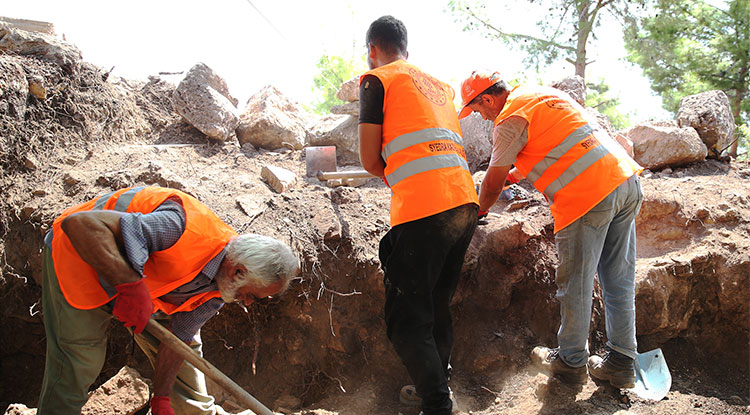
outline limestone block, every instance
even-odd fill
[[[270,165],[265,165],[261,171],[261,178],[268,183],[268,184],[276,193],[283,193],[296,183],[297,177],[292,171],[276,166]]]
[[[359,80],[360,76],[358,75],[342,84],[341,88],[337,93],[337,98],[343,101],[348,102],[352,102],[359,101]]]
[[[315,120],[308,128],[309,135],[308,140],[310,146],[336,146],[337,161],[341,165],[359,164],[358,118],[354,116],[342,115],[328,115]]]
[[[464,149],[466,153],[467,162],[471,171],[474,172],[487,166],[489,162],[492,152],[492,138],[494,123],[491,121],[484,120],[478,113],[473,113],[468,116],[460,120],[460,124],[462,132],[464,145]]]
[[[561,90],[569,94],[576,102],[582,106],[585,106],[586,92],[586,88],[584,79],[577,75],[573,75],[554,82],[549,85],[552,87]]]
[[[102,385],[96,390],[90,394],[87,402],[81,410],[81,415],[95,415],[124,414],[131,415],[145,407],[149,400],[149,386],[135,369],[125,366],[113,377]]]
[[[239,116],[236,106],[237,100],[229,94],[225,81],[203,63],[198,63],[189,70],[185,77],[174,91],[172,98],[173,107],[187,122],[211,138],[224,141],[229,138],[239,124]]]
[[[82,58],[80,51],[75,46],[64,41],[52,35],[38,32],[30,32],[22,30],[0,23],[0,50],[8,53],[22,55],[32,55],[39,58],[56,64],[69,73],[75,69]]]
[[[703,142],[710,149],[716,150],[716,154],[730,145],[734,137],[735,125],[727,95],[722,90],[713,90],[685,97],[681,100],[676,119],[679,127],[691,127],[695,129]]]
[[[659,127],[651,125],[638,125],[628,130],[626,135],[633,142],[635,162],[648,169],[657,169],[668,166],[678,166],[706,159],[707,149],[694,128]]]
[[[334,106],[330,110],[332,114],[339,114],[350,115],[358,117],[359,113],[359,102],[351,102],[342,105],[338,105]]]
[[[307,117],[299,104],[290,100],[274,87],[269,85],[265,87],[249,99],[244,112],[240,118],[240,123],[236,130],[238,139],[241,145],[249,142],[255,146],[271,150],[286,147],[291,147],[295,149],[301,149],[305,144],[307,134],[305,128]]]

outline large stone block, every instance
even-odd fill
[[[662,127],[646,124],[633,127],[626,132],[627,137],[633,142],[634,156],[636,162],[648,169],[657,169],[668,166],[678,166],[705,159],[708,151],[694,128],[685,128]]]
[[[37,57],[41,59],[55,63],[69,73],[73,72],[82,58],[80,51],[75,46],[64,41],[52,35],[38,32],[30,32],[11,27],[8,25],[0,24],[0,51],[21,55],[29,55]]]
[[[358,118],[354,116],[328,115],[320,118],[313,122],[308,129],[309,133],[308,143],[312,146],[335,146],[338,164],[344,165],[359,164]]]
[[[494,125],[492,121],[485,120],[477,113],[473,113],[468,116],[460,120],[460,124],[462,133],[467,162],[471,171],[474,172],[487,166],[491,157],[492,151],[492,137]]]
[[[729,146],[734,138],[735,125],[728,98],[722,90],[713,90],[685,97],[681,100],[676,119],[679,127],[691,127],[695,129],[705,145],[717,155],[720,151]]]
[[[586,92],[586,87],[584,79],[577,75],[566,77],[549,85],[552,87],[561,90],[569,94],[576,102],[582,106],[585,106]]]
[[[211,138],[223,141],[230,137],[240,123],[239,115],[236,108],[237,100],[230,95],[225,81],[206,65],[202,63],[198,63],[190,69],[173,93],[172,100],[174,109],[190,124]]]
[[[337,93],[337,98],[343,101],[348,102],[352,102],[359,101],[359,80],[360,76],[358,75],[342,84],[341,88]]]
[[[305,144],[307,134],[305,130],[306,121],[306,115],[299,104],[290,100],[274,87],[269,85],[265,87],[249,99],[244,112],[240,118],[240,123],[236,130],[238,139],[241,145],[245,143],[250,143],[255,146],[271,150],[286,147],[291,147],[295,149],[301,149]]]

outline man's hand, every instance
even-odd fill
[[[175,415],[175,413],[171,406],[169,396],[153,396],[150,403],[151,411],[151,415]]]
[[[144,280],[141,279],[135,282],[116,285],[115,288],[119,294],[115,301],[113,311],[113,315],[124,324],[125,327],[135,326],[134,332],[138,334],[142,332],[146,326],[152,313],[153,305],[151,297],[146,287]]]

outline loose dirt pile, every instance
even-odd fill
[[[222,143],[211,142],[173,113],[169,100],[174,86],[155,78],[147,83],[108,78],[100,69],[85,64],[71,74],[33,57],[0,56],[47,80],[50,95],[44,100],[29,96],[24,114],[0,113],[0,189],[0,302],[0,409],[16,401],[35,407],[43,372],[45,344],[38,281],[43,236],[62,209],[123,186],[156,185],[177,188],[196,196],[239,232],[262,233],[288,242],[299,255],[303,267],[302,278],[282,298],[244,310],[229,304],[202,329],[205,357],[273,410],[283,406],[299,414],[415,414],[419,411],[399,405],[395,394],[409,379],[386,339],[382,316],[383,290],[376,243],[388,229],[389,190],[376,179],[359,188],[327,188],[315,179],[304,178],[305,163],[303,151],[266,151],[238,145],[235,138]],[[664,173],[647,174],[643,181],[646,197],[638,223],[638,331],[641,351],[662,346],[674,380],[671,393],[662,402],[647,402],[591,381],[576,391],[529,368],[528,352],[537,344],[554,345],[559,316],[554,295],[555,251],[550,214],[539,195],[521,186],[515,200],[494,206],[488,224],[477,229],[454,305],[456,335],[453,386],[461,411],[478,414],[529,413],[611,414],[749,413],[750,235],[750,167],[747,163],[725,164],[709,161]],[[125,364],[148,376],[153,374],[146,360],[118,322],[111,323],[107,363],[95,387],[113,376]],[[260,169],[267,164],[285,167],[301,177],[291,190],[277,195],[260,178]],[[602,305],[597,296],[592,324],[591,350],[600,351],[604,343]],[[249,217],[239,201],[249,200],[261,207]],[[217,400],[232,409],[231,397],[213,387]]]

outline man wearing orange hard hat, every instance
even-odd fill
[[[480,216],[484,216],[497,200],[513,164],[512,177],[524,177],[548,199],[554,220],[555,239],[559,258],[556,280],[561,316],[557,348],[535,347],[531,358],[541,369],[570,383],[586,383],[588,373],[619,388],[633,388],[635,379],[634,360],[637,355],[635,331],[635,265],[636,249],[635,218],[640,208],[643,197],[638,175],[643,170],[598,124],[595,119],[565,92],[545,86],[520,86],[510,89],[498,72],[474,72],[461,84],[462,107],[459,119],[477,111],[484,119],[494,121],[493,151],[486,175],[479,192]],[[601,284],[605,308],[607,343],[605,357],[589,356],[588,339],[594,277],[596,273]]]

